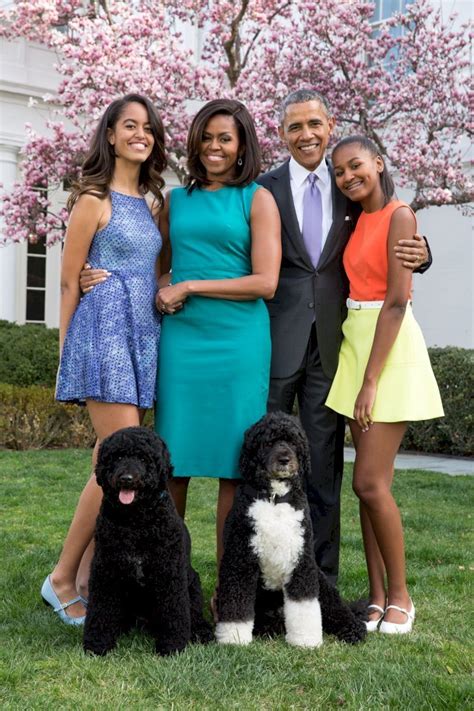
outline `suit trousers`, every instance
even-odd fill
[[[304,482],[309,505],[313,531],[316,562],[332,583],[336,584],[338,575],[340,536],[340,496],[343,468],[343,452],[345,425],[344,418],[324,405],[332,382],[323,372],[317,342],[316,328],[313,323],[306,352],[300,367],[293,375],[285,378],[271,378],[268,405],[268,411],[282,410],[291,414],[296,397],[298,402],[300,420],[309,440],[311,461],[311,477],[309,481]]]

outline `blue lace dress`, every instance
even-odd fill
[[[155,307],[156,282],[155,263],[162,246],[161,237],[145,200],[111,191],[112,214],[108,225],[96,233],[91,244],[88,260],[92,267],[106,269],[112,273],[107,280],[82,297],[71,320],[65,339],[57,380],[56,400],[79,402],[87,398],[103,402],[132,404],[146,409],[154,405],[157,365],[157,355],[161,318]]]

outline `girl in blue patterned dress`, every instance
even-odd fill
[[[154,304],[156,289],[155,265],[163,243],[154,218],[163,203],[161,174],[166,166],[163,125],[151,101],[131,93],[108,107],[99,123],[83,166],[82,177],[73,190],[68,205],[71,211],[63,257],[61,279],[60,340],[61,361],[58,373],[56,397],[59,401],[85,402],[97,437],[93,463],[99,442],[119,428],[141,424],[145,409],[152,407],[154,398],[160,319]],[[101,500],[101,491],[93,474],[82,494],[58,563],[43,585],[42,596],[65,623],[78,625],[84,621],[85,608],[75,583],[84,574],[87,578],[94,527]],[[80,299],[79,274],[86,260],[92,267],[108,269],[109,279]],[[143,195],[149,192],[153,194],[153,203],[150,209]]]

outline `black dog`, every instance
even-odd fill
[[[89,598],[84,631],[84,649],[99,655],[105,654],[114,647],[120,634],[128,630],[137,621],[144,622],[154,638],[157,653],[164,655],[183,650],[190,641],[206,642],[212,640],[212,630],[202,615],[203,601],[199,576],[190,565],[190,537],[167,491],[167,480],[172,471],[168,449],[162,440],[149,429],[131,426],[116,432],[104,440],[100,447],[96,471],[97,482],[103,488],[103,500],[97,522],[95,536],[95,551],[91,567]]]
[[[319,570],[314,558],[312,532],[308,504],[303,488],[303,482],[310,465],[307,439],[297,419],[282,412],[267,414],[246,432],[240,459],[240,472],[243,479],[226,522],[224,537],[224,553],[220,568],[217,602],[218,620],[216,631],[217,641],[223,643],[246,644],[252,640],[253,628],[268,630],[270,619],[278,625],[278,610],[282,607],[287,642],[297,646],[314,647],[322,645],[322,631],[336,635],[341,640],[352,643],[360,642],[366,635],[366,625],[340,597],[336,589]]]

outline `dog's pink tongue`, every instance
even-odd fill
[[[122,489],[119,493],[119,499],[121,503],[126,505],[131,504],[134,500],[135,496],[135,492],[134,490],[130,490]]]

